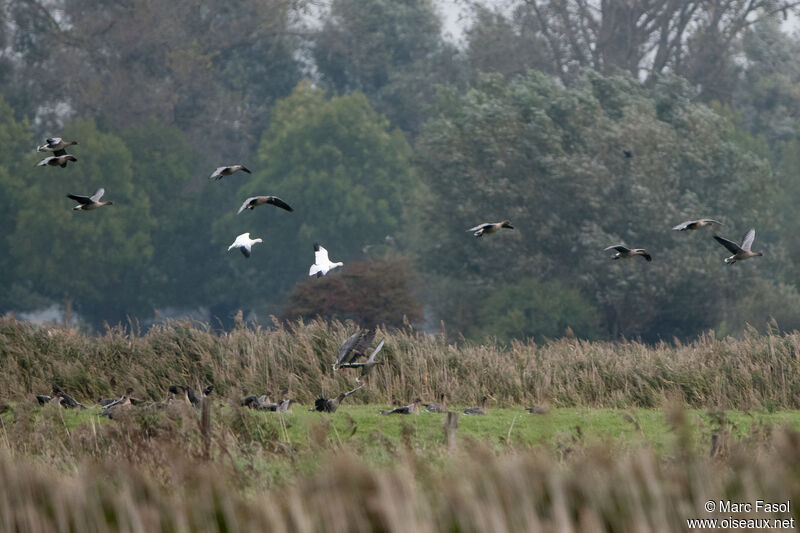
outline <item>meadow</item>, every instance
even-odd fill
[[[384,359],[368,386],[347,398],[335,414],[308,412],[317,395],[332,396],[355,387],[353,375],[330,369],[339,345],[355,326],[322,322],[258,328],[241,323],[231,332],[215,332],[203,324],[169,323],[139,335],[135,327],[112,328],[97,336],[57,327],[35,327],[8,317],[0,320],[0,527],[2,531],[686,531],[686,519],[715,517],[702,509],[708,499],[800,501],[800,387],[797,378],[800,335],[746,335],[740,339],[704,336],[689,344],[591,343],[573,339],[505,345],[455,342],[406,330],[378,333],[374,343],[385,338]],[[117,396],[130,385],[140,399],[163,401],[170,383],[200,387],[215,384],[209,405],[210,420],[204,423],[199,411],[180,403],[128,408],[112,421],[98,416],[99,409],[73,410],[36,402],[34,394],[48,394],[54,383],[90,407],[98,396]],[[380,410],[419,397],[432,401],[444,391],[451,411],[460,412],[487,392],[494,396],[486,416],[459,415],[455,446],[446,445],[442,414],[380,416]],[[250,411],[238,404],[243,395],[269,392],[297,399],[291,414]],[[524,410],[534,404],[549,406],[549,413],[535,416]],[[792,518],[789,512],[769,518]]]

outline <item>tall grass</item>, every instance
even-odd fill
[[[320,456],[326,465],[321,472],[301,476],[291,485],[251,492],[243,491],[224,461],[212,462],[174,458],[166,481],[133,463],[108,460],[78,464],[64,473],[52,466],[10,454],[0,446],[0,531],[300,531],[366,532],[371,531],[497,531],[651,532],[686,531],[686,519],[719,516],[704,510],[706,500],[765,501],[800,501],[800,434],[780,429],[766,442],[736,444],[725,457],[708,458],[680,448],[667,461],[642,448],[620,455],[609,447],[588,448],[576,447],[564,461],[554,462],[551,455],[535,449],[510,450],[500,456],[476,444],[447,458],[445,468],[431,468],[425,456],[414,450],[398,451],[391,467],[380,469],[364,463],[354,450],[346,448]],[[736,514],[736,518],[749,518],[757,513]],[[791,517],[772,513],[769,518]]]
[[[453,402],[471,403],[488,391],[504,406],[544,402],[557,406],[658,407],[668,398],[679,397],[687,406],[748,409],[800,408],[800,334],[761,335],[751,332],[742,339],[716,339],[709,333],[688,344],[662,344],[650,346],[634,342],[588,342],[567,338],[542,344],[515,342],[507,347],[492,344],[448,343],[441,338],[406,329],[377,334],[387,341],[381,356],[389,363],[375,370],[370,386],[347,400],[357,402],[407,401],[418,396],[432,399],[444,391]],[[353,375],[343,371],[332,373],[331,366],[339,346],[353,331],[354,326],[318,321],[286,327],[281,325],[248,327],[243,324],[229,332],[217,333],[201,323],[173,322],[153,328],[141,336],[130,328],[115,327],[96,337],[67,329],[33,326],[8,317],[0,319],[0,400],[18,399],[36,393],[48,393],[54,383],[84,401],[103,395],[118,395],[129,385],[139,397],[161,400],[170,384],[183,383],[198,387],[212,382],[221,396],[284,391],[306,404],[319,395],[333,396],[353,386]]]

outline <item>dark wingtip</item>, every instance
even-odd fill
[[[319,251],[320,246],[319,243],[315,242],[314,245],[314,252]]]
[[[242,172],[243,171],[247,173],[252,173],[249,169],[243,166],[242,168]]]

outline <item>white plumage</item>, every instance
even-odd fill
[[[228,247],[228,251],[234,248],[239,248],[245,257],[249,258],[251,254],[251,249],[254,243],[261,243],[264,241],[260,238],[252,239],[251,240],[249,232],[238,235],[232,244]]]
[[[315,276],[320,277],[327,274],[332,269],[343,265],[343,262],[331,262],[329,259],[328,251],[317,243],[314,244],[315,256],[315,264],[310,267],[309,276]]]

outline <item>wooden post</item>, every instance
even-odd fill
[[[201,414],[201,434],[204,447],[204,458],[209,461],[210,458],[211,432],[210,424],[211,426],[211,404],[212,400],[207,397],[203,397],[201,405],[202,409]]]
[[[458,423],[458,412],[448,411],[447,416],[443,425],[443,431],[449,451],[452,452],[456,450],[456,439]]]

